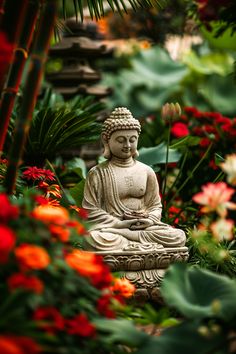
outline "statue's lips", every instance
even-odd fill
[[[131,151],[131,149],[122,149],[122,153],[123,152],[127,153]]]

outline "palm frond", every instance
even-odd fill
[[[78,12],[83,22],[85,10],[87,8],[92,19],[94,18],[98,19],[104,16],[106,10],[108,6],[113,12],[117,11],[121,16],[123,11],[127,12],[128,8],[132,7],[135,11],[139,8],[157,7],[162,8],[167,5],[168,0],[109,0],[105,1],[101,0],[73,0],[73,4],[74,10],[76,17]],[[62,0],[62,4],[64,17],[66,17],[66,4],[71,0]]]
[[[96,103],[91,96],[85,97],[77,97],[68,103],[62,102],[52,105],[53,101],[53,94],[50,95],[46,93],[38,108],[35,112],[30,129],[26,146],[24,159],[28,162],[47,159],[51,160],[63,151],[77,148],[86,142],[93,141],[99,137],[100,129],[100,125],[95,121],[98,114],[105,106],[101,103]]]

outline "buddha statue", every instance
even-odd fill
[[[181,248],[185,245],[186,237],[184,232],[161,221],[162,206],[157,178],[153,170],[148,166],[134,159],[138,156],[137,146],[141,127],[139,121],[133,117],[130,111],[122,106],[115,109],[103,123],[102,136],[102,141],[104,145],[104,153],[105,161],[91,169],[88,175],[85,186],[83,204],[83,208],[89,212],[89,220],[92,226],[85,244],[86,250],[109,253],[116,252],[157,250]]]

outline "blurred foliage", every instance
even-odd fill
[[[234,303],[236,288],[236,284],[235,280],[208,271],[193,267],[189,268],[183,264],[176,264],[171,266],[166,275],[161,287],[161,291],[165,301],[168,306],[173,307],[185,318],[182,323],[171,328],[163,331],[160,337],[153,338],[152,349],[161,354],[191,353],[196,354],[214,353],[221,354],[233,353],[232,345],[236,338],[232,334],[235,330],[235,321],[236,315]],[[142,354],[145,352],[141,350],[137,353]]]
[[[178,101],[181,105],[188,106],[195,106],[203,110],[213,111],[215,110],[227,115],[232,116],[236,114],[234,99],[236,92],[236,86],[233,79],[233,69],[234,55],[230,53],[221,53],[211,52],[205,45],[197,47],[193,50],[185,54],[182,60],[178,61],[172,60],[166,51],[157,46],[141,51],[130,56],[126,56],[126,68],[120,67],[116,74],[108,73],[104,75],[104,84],[113,88],[114,93],[108,102],[111,107],[122,105],[129,107],[136,117],[146,116],[160,111],[162,105],[168,101]]]
[[[156,8],[149,8],[144,11],[141,9],[134,11],[130,8],[121,18],[118,13],[113,14],[108,12],[105,17],[101,20],[99,22],[105,38],[111,39],[130,38],[145,38],[155,43],[162,44],[165,42],[167,35],[174,34],[182,35],[185,31],[186,12],[187,12],[184,0],[176,0],[174,6],[172,6],[171,2],[166,1],[164,8],[160,9]]]

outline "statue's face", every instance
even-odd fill
[[[124,159],[126,159],[132,156],[134,156],[137,149],[138,139],[138,132],[134,129],[132,130],[120,130],[113,132],[108,142],[109,147],[112,155],[119,158]]]

